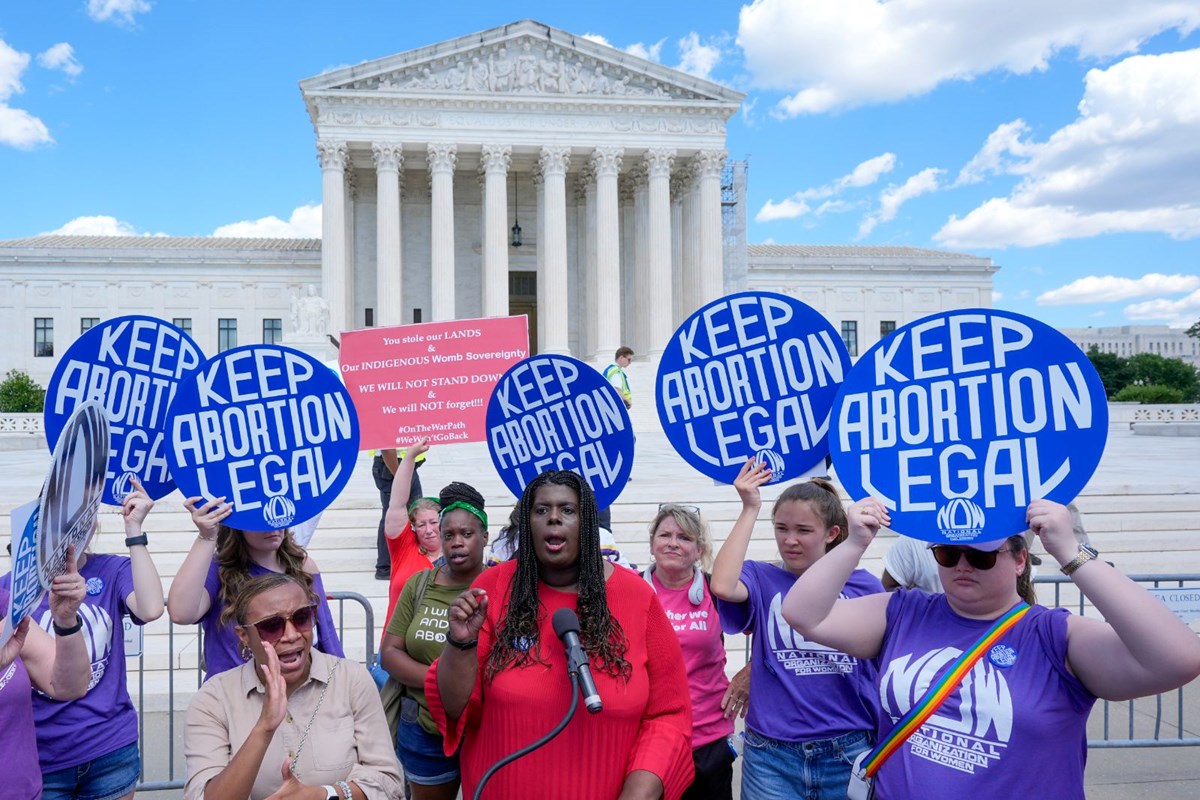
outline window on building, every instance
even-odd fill
[[[884,320],[880,322],[880,337],[881,339],[893,333],[896,329],[896,322],[893,320]]]
[[[100,322],[100,317],[82,317],[80,323],[80,334],[85,333]]]
[[[374,309],[369,307],[365,309],[365,327],[374,327]]]
[[[54,357],[54,322],[53,318],[38,317],[35,321],[34,357]]]
[[[220,318],[218,322],[218,351],[221,352],[237,347],[237,320],[230,318]]]
[[[263,344],[281,344],[283,336],[282,331],[282,320],[278,318],[263,318],[262,340]]]
[[[851,357],[857,357],[858,344],[857,325],[857,321],[843,321],[841,324],[841,334],[846,347]]]
[[[173,318],[171,323],[191,336],[192,333],[192,318]]]

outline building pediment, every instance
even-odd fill
[[[727,106],[731,115],[745,96],[729,88],[529,20],[318,75],[300,83],[313,118],[320,97],[359,96],[456,100],[492,100],[548,102],[598,102]]]

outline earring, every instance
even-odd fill
[[[248,646],[242,643],[240,650],[240,656],[243,662],[247,662],[251,659],[252,653]]]

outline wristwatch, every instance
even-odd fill
[[[148,545],[148,537],[144,532],[138,535],[125,538],[125,544],[126,548],[138,545]]]
[[[1061,567],[1061,572],[1065,575],[1069,576],[1080,567],[1087,562],[1098,558],[1099,554],[1098,550],[1089,544],[1082,544],[1079,552],[1074,559]]]
[[[342,800],[342,796],[337,787],[330,785],[323,785],[321,788],[325,795],[326,800]]]

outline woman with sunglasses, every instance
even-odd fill
[[[734,732],[733,718],[739,713],[745,714],[749,676],[748,664],[731,683],[726,674],[726,654],[715,604],[703,568],[711,565],[712,547],[707,528],[696,506],[662,503],[650,526],[650,553],[653,561],[644,573],[645,580],[655,592],[679,640],[687,672],[693,719],[692,750],[695,778],[682,800],[731,800],[734,753],[726,739]]]
[[[564,730],[547,744],[496,772],[487,785],[484,798],[570,798],[574,800],[604,800],[663,797],[677,800],[692,780],[690,704],[684,692],[686,677],[678,641],[652,591],[637,574],[606,561],[601,554],[595,495],[584,479],[572,471],[544,472],[529,482],[522,496],[518,524],[520,543],[514,559],[487,570],[450,607],[447,647],[426,678],[425,690],[431,711],[445,737],[445,752],[461,749],[463,797],[471,798],[483,773],[497,760],[542,737],[562,719],[572,700],[564,649],[554,630],[554,612],[566,609],[578,614],[580,639],[604,708],[597,714],[580,709]]]
[[[400,795],[400,770],[390,746],[387,725],[374,682],[361,664],[322,653],[312,648],[317,597],[301,582],[288,574],[268,573],[245,581],[230,602],[239,643],[254,656],[251,661],[207,680],[188,706],[185,732],[186,798],[322,798],[326,800],[389,800]]]
[[[406,696],[402,701],[396,748],[415,800],[454,800],[461,782],[457,754],[448,756],[443,752],[443,740],[430,714],[424,691],[426,673],[445,647],[448,607],[485,569],[484,552],[488,537],[487,520],[483,496],[470,485],[454,482],[445,487],[438,496],[441,509],[440,529],[446,565],[415,574],[405,584],[384,637],[381,653],[383,668],[396,680],[406,687]]]
[[[1083,798],[1087,719],[1095,699],[1124,700],[1177,688],[1200,674],[1200,640],[1165,605],[1096,556],[1096,550],[1077,544],[1068,508],[1047,500],[1036,500],[1027,507],[1027,524],[1104,619],[1086,618],[1036,605],[1029,580],[1030,560],[1024,534],[964,546],[936,544],[933,548],[945,594],[900,590],[888,595],[842,598],[838,591],[880,529],[891,521],[881,502],[867,497],[849,508],[849,540],[798,579],[783,603],[783,616],[803,635],[856,657],[878,659],[877,694],[884,702],[878,730],[882,738],[1000,618],[1027,602],[1031,607],[976,664],[927,721],[884,762],[876,777],[876,796],[885,800],[916,796],[935,799],[979,796],[980,787],[1003,787],[1004,796]]]
[[[232,601],[244,584],[252,578],[271,573],[285,574],[297,580],[317,598],[315,639],[317,649],[334,656],[344,656],[317,564],[294,540],[290,530],[244,531],[227,527],[222,522],[233,510],[224,497],[205,502],[202,497],[190,497],[184,502],[199,533],[172,582],[168,594],[167,609],[171,622],[182,625],[200,623],[204,636],[203,659],[206,679],[248,662],[252,655],[237,635],[233,625]]]
[[[750,696],[743,756],[741,793],[743,797],[770,800],[801,796],[844,800],[853,758],[870,747],[877,705],[869,688],[869,664],[795,635],[779,613],[780,603],[796,579],[839,549],[847,530],[844,508],[834,487],[818,478],[786,487],[775,502],[771,515],[780,564],[745,559],[761,504],[760,486],[770,481],[771,472],[764,462],[751,458],[743,467],[734,483],[743,508],[715,561],[711,585],[726,633],[752,632]],[[883,592],[881,582],[864,569],[848,573],[838,588],[848,597]]]
[[[415,574],[442,563],[442,541],[439,531],[440,507],[437,498],[419,497],[410,501],[411,484],[418,458],[430,450],[429,438],[424,438],[407,446],[394,476],[388,510],[384,519],[384,532],[390,557],[389,599],[383,629],[386,635],[390,620],[405,584]]]

